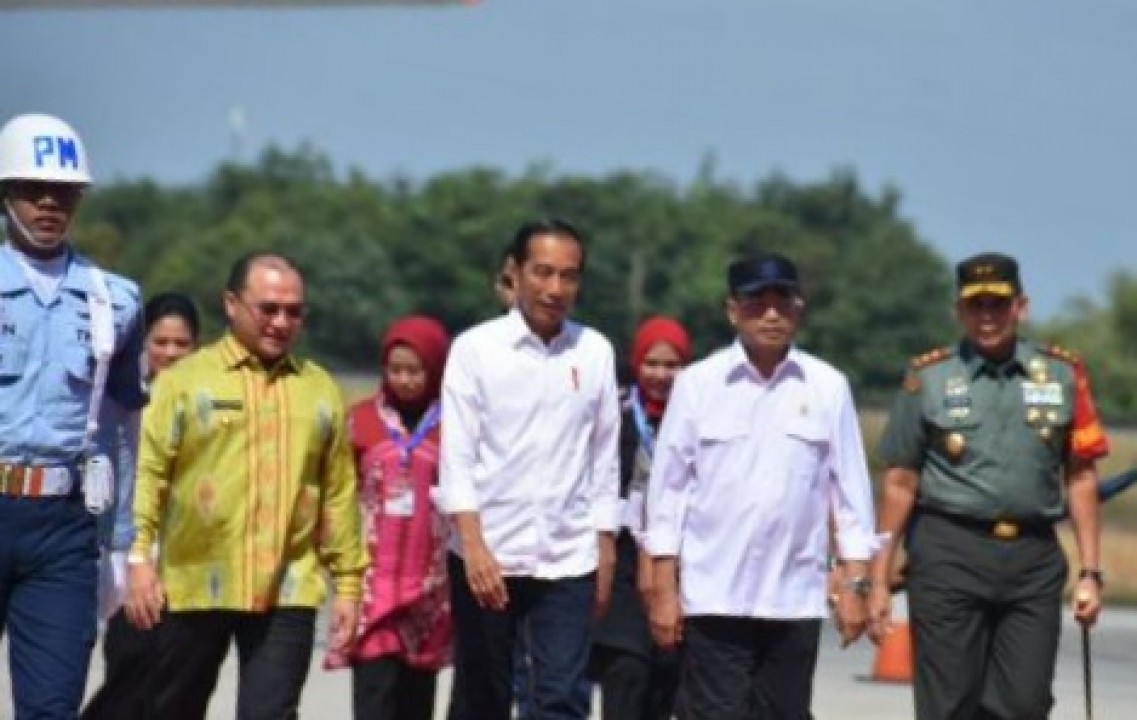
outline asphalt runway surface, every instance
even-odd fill
[[[835,631],[826,626],[815,682],[814,711],[815,720],[870,720],[913,718],[911,687],[907,685],[874,682],[869,678],[876,650],[867,640],[841,651]],[[1094,720],[1121,720],[1134,717],[1137,693],[1137,609],[1107,608],[1098,627],[1093,632]],[[314,654],[311,672],[303,696],[301,717],[322,720],[351,720],[350,675],[347,671],[328,672],[322,669],[322,647]],[[1068,616],[1063,630],[1058,669],[1054,686],[1057,703],[1051,720],[1081,720],[1085,718],[1079,629]],[[210,707],[209,720],[228,720],[234,717],[236,677],[235,653],[231,652]],[[0,663],[0,718],[14,718],[11,704],[5,642]],[[448,670],[440,676],[436,717],[444,719],[450,687]],[[99,685],[103,672],[101,646],[94,654],[89,681],[89,692]]]

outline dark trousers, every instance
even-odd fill
[[[239,664],[237,720],[296,720],[299,702],[314,649],[315,609],[279,608],[265,613],[218,611],[189,611],[165,613],[155,632],[155,658],[150,681],[152,704],[150,717],[156,720],[203,720],[222,664],[232,641],[236,641]]]
[[[1026,534],[1009,541],[997,539],[986,532],[939,515],[920,514],[913,525],[909,542],[909,611],[914,643],[916,716],[920,720],[972,720],[992,718],[1003,720],[1045,720],[1053,705],[1052,689],[1061,619],[1061,595],[1067,576],[1067,563],[1052,530]]]
[[[433,720],[437,671],[417,669],[392,656],[384,656],[353,665],[352,672],[353,711],[355,720]]]
[[[679,679],[679,666],[676,654],[658,651],[649,656],[614,647],[594,646],[592,650],[591,670],[601,689],[601,720],[670,720],[675,710],[675,700]]]
[[[92,649],[97,633],[97,519],[87,511],[79,497],[26,499],[0,495],[0,630],[8,634],[12,690],[16,720],[74,720],[82,701]]]
[[[821,620],[770,620],[716,616],[691,616],[684,621],[684,643],[681,660],[681,690],[680,717],[684,720],[807,720],[810,716],[813,678],[818,654]]]
[[[453,610],[456,627],[456,671],[461,677],[461,704],[464,720],[509,720],[511,713],[515,639],[523,623],[528,629],[532,667],[532,720],[587,720],[590,705],[578,690],[585,680],[590,643],[591,614],[595,588],[595,575],[547,581],[530,578],[506,578],[510,604],[503,611],[481,609],[470,592],[462,560],[453,554],[448,559],[453,597]]]
[[[82,720],[146,720],[147,702],[149,694],[148,675],[154,663],[155,633],[138,629],[129,623],[121,610],[113,616],[107,626],[103,641],[105,672],[103,684],[87,703],[81,715]]]

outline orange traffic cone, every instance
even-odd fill
[[[872,670],[871,680],[879,682],[911,683],[913,678],[913,657],[910,628],[906,621],[894,621],[892,631],[884,636],[877,650]]]

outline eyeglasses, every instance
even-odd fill
[[[263,301],[252,303],[247,302],[238,295],[238,301],[256,315],[266,320],[271,320],[280,315],[284,315],[289,320],[295,321],[303,319],[308,311],[304,303],[284,303],[269,301]]]
[[[800,298],[795,295],[787,293],[776,293],[772,292],[754,296],[736,296],[735,301],[739,309],[745,314],[759,316],[766,315],[771,309],[780,316],[790,316],[802,303]]]

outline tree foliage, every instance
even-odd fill
[[[515,228],[525,220],[553,214],[571,220],[585,232],[589,256],[578,314],[624,349],[638,321],[653,313],[671,313],[688,324],[700,353],[721,345],[731,338],[723,310],[726,265],[734,258],[762,249],[784,252],[798,263],[806,282],[808,314],[800,342],[845,370],[859,392],[877,396],[893,391],[907,357],[952,337],[948,266],[900,213],[900,193],[893,188],[867,193],[851,170],[838,170],[823,182],[800,184],[776,174],[749,188],[715,179],[710,161],[687,187],[650,173],[619,172],[598,178],[556,174],[539,165],[514,178],[489,167],[446,173],[419,183],[402,176],[375,181],[354,170],[338,176],[325,156],[304,146],[292,152],[269,148],[254,165],[223,164],[200,187],[162,188],[150,181],[126,182],[96,190],[85,205],[77,235],[80,246],[112,268],[140,281],[148,295],[163,290],[186,291],[203,306],[210,332],[222,326],[220,293],[230,263],[246,250],[268,248],[290,253],[307,272],[311,311],[305,349],[337,369],[373,369],[379,332],[393,317],[410,312],[433,313],[455,332],[497,312],[490,286],[503,249]]]

